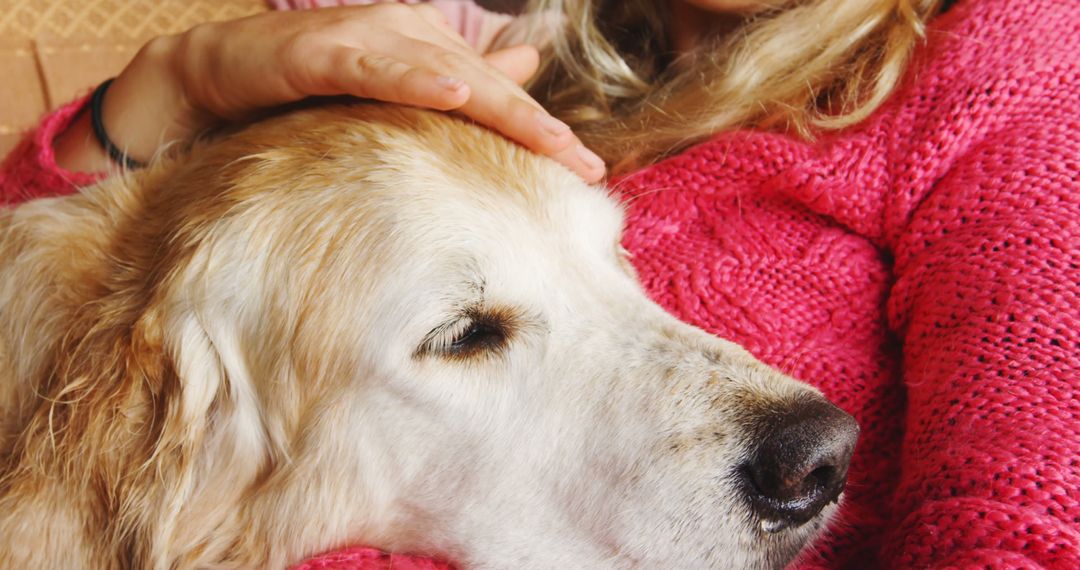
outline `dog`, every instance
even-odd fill
[[[62,198],[37,200],[0,213],[0,568],[284,568],[313,554],[352,544],[440,557],[466,568],[781,568],[822,530],[836,511],[859,430],[853,419],[809,386],[764,365],[740,347],[678,321],[648,299],[620,242],[624,211],[603,188],[587,185],[561,166],[466,121],[444,114],[390,106],[360,104],[300,110],[263,121]]]

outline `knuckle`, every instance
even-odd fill
[[[408,102],[409,95],[413,92],[417,76],[416,69],[394,60],[383,56],[360,56],[357,63],[360,68],[360,79],[357,86],[360,92],[352,94],[363,97],[387,101]]]
[[[344,64],[351,63],[359,69],[362,75],[373,75],[385,71],[387,64],[387,59],[379,55],[367,53],[364,53],[355,55],[347,61],[340,61],[334,63]]]
[[[469,63],[466,58],[459,54],[449,50],[438,48],[432,55],[432,63],[433,67],[441,71],[447,71],[460,70],[468,67]]]
[[[280,56],[283,61],[289,64],[298,64],[309,60],[313,55],[317,53],[321,43],[317,33],[306,31],[301,31],[293,34],[282,43]]]
[[[355,65],[356,73],[355,89],[362,91],[352,94],[364,97],[381,98],[378,94],[388,92],[398,88],[402,78],[394,76],[401,73],[400,65],[389,58],[383,56],[366,54],[352,56],[344,65]]]

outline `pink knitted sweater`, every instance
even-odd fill
[[[741,343],[763,359],[815,385],[859,420],[863,430],[840,523],[799,566],[806,568],[1080,568],[1080,2],[1051,0],[963,0],[934,23],[903,87],[880,111],[859,126],[809,144],[771,133],[728,133],[625,179],[619,190],[632,199],[626,241],[650,294],[674,314],[709,331]],[[90,178],[60,172],[52,161],[50,138],[69,121],[74,106],[52,115],[9,159],[0,178],[0,191],[6,201],[72,191]],[[442,568],[429,561],[354,548],[310,561],[297,568]]]

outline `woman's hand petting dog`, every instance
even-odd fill
[[[604,176],[604,162],[582,145],[569,127],[549,114],[520,87],[538,68],[539,56],[535,47],[522,45],[482,55],[474,51],[447,23],[441,12],[432,6],[392,3],[295,12],[262,14],[243,19],[201,25],[183,34],[157,38],[148,43],[110,87],[103,111],[107,130],[129,155],[145,162],[166,142],[186,139],[210,127],[256,117],[261,111],[312,96],[348,95],[447,111],[455,110],[539,153],[555,158],[590,183]],[[57,140],[58,163],[72,170],[99,170],[108,165],[108,158],[94,145],[85,145],[90,125],[85,121]]]

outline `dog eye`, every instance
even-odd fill
[[[466,356],[481,351],[497,349],[505,343],[505,333],[501,326],[496,324],[482,321],[472,321],[462,332],[458,334],[446,348],[444,353],[455,356]]]
[[[419,357],[431,355],[459,359],[467,359],[500,350],[508,344],[510,334],[508,321],[495,315],[479,314],[465,317],[451,323],[440,327],[430,332],[415,355]]]

